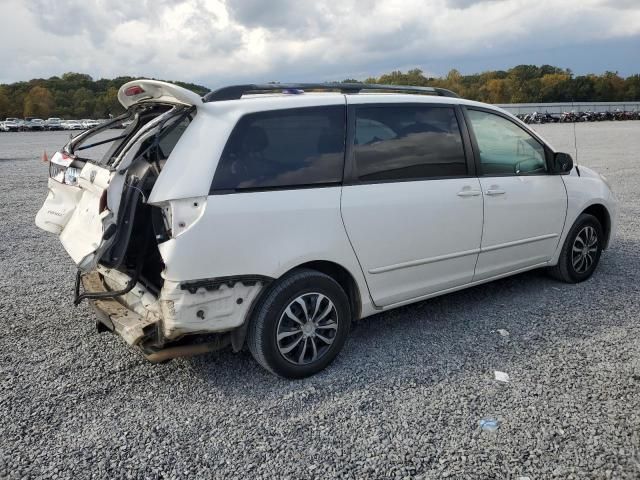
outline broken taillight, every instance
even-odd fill
[[[49,174],[51,178],[61,183],[74,186],[78,186],[78,179],[80,174],[81,168],[72,167],[70,166],[74,159],[63,153],[57,152],[51,159],[49,163]]]
[[[145,90],[141,87],[137,85],[136,85],[126,88],[124,92],[125,96],[133,96],[138,95],[145,92]]]

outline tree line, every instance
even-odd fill
[[[118,89],[124,84],[137,78],[124,76],[111,79],[104,79],[94,80],[90,75],[70,72],[59,77],[55,76],[47,79],[39,79],[0,85],[0,120],[9,117],[32,117],[41,118],[58,117],[68,119],[93,118],[107,118],[111,115],[115,116],[125,111],[117,99]],[[198,85],[181,82],[172,82],[203,95],[208,92],[208,88]]]
[[[444,78],[428,77],[419,69],[410,70],[405,73],[398,71],[366,79],[365,83],[395,84],[421,86],[429,86],[446,88],[465,98],[493,104],[522,103],[579,102],[585,101],[592,102],[640,101],[640,75],[636,74],[623,78],[616,72],[608,71],[600,75],[592,74],[575,76],[571,70],[552,66],[519,65],[508,70],[492,71],[464,76],[457,70],[451,70]]]
[[[508,70],[490,71],[465,76],[455,69],[443,77],[428,77],[419,68],[405,72],[397,71],[366,79],[365,83],[391,84],[441,87],[449,89],[465,98],[490,103],[535,103],[583,101],[640,101],[640,75],[636,74],[623,78],[616,72],[606,72],[600,75],[592,74],[576,76],[570,70],[552,66],[519,65]],[[0,118],[15,117],[105,118],[122,113],[123,109],[117,99],[118,89],[125,83],[136,78],[126,76],[109,79],[94,80],[90,75],[72,72],[46,79],[39,79],[0,85]],[[172,82],[203,95],[209,91],[207,87],[183,82]],[[343,82],[358,82],[358,80],[347,79]]]

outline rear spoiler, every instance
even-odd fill
[[[126,83],[118,90],[118,99],[125,109],[139,103],[147,103],[152,102],[198,106],[203,104],[202,98],[194,92],[179,86],[166,82],[151,80],[141,79]]]

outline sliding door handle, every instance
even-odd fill
[[[506,193],[505,190],[499,189],[490,189],[486,191],[486,195],[494,196],[499,195],[505,194]]]
[[[481,191],[477,190],[464,190],[464,189],[456,194],[461,197],[468,197],[477,196],[481,195]]]

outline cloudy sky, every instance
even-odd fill
[[[0,83],[57,75],[70,71],[88,73],[96,78],[129,75],[197,82],[210,87],[237,81],[294,81],[360,79],[394,70],[418,67],[431,74],[442,75],[452,68],[468,73],[507,68],[521,63],[548,64],[571,68],[576,73],[619,71],[623,76],[640,72],[640,0],[219,0],[0,0]]]

